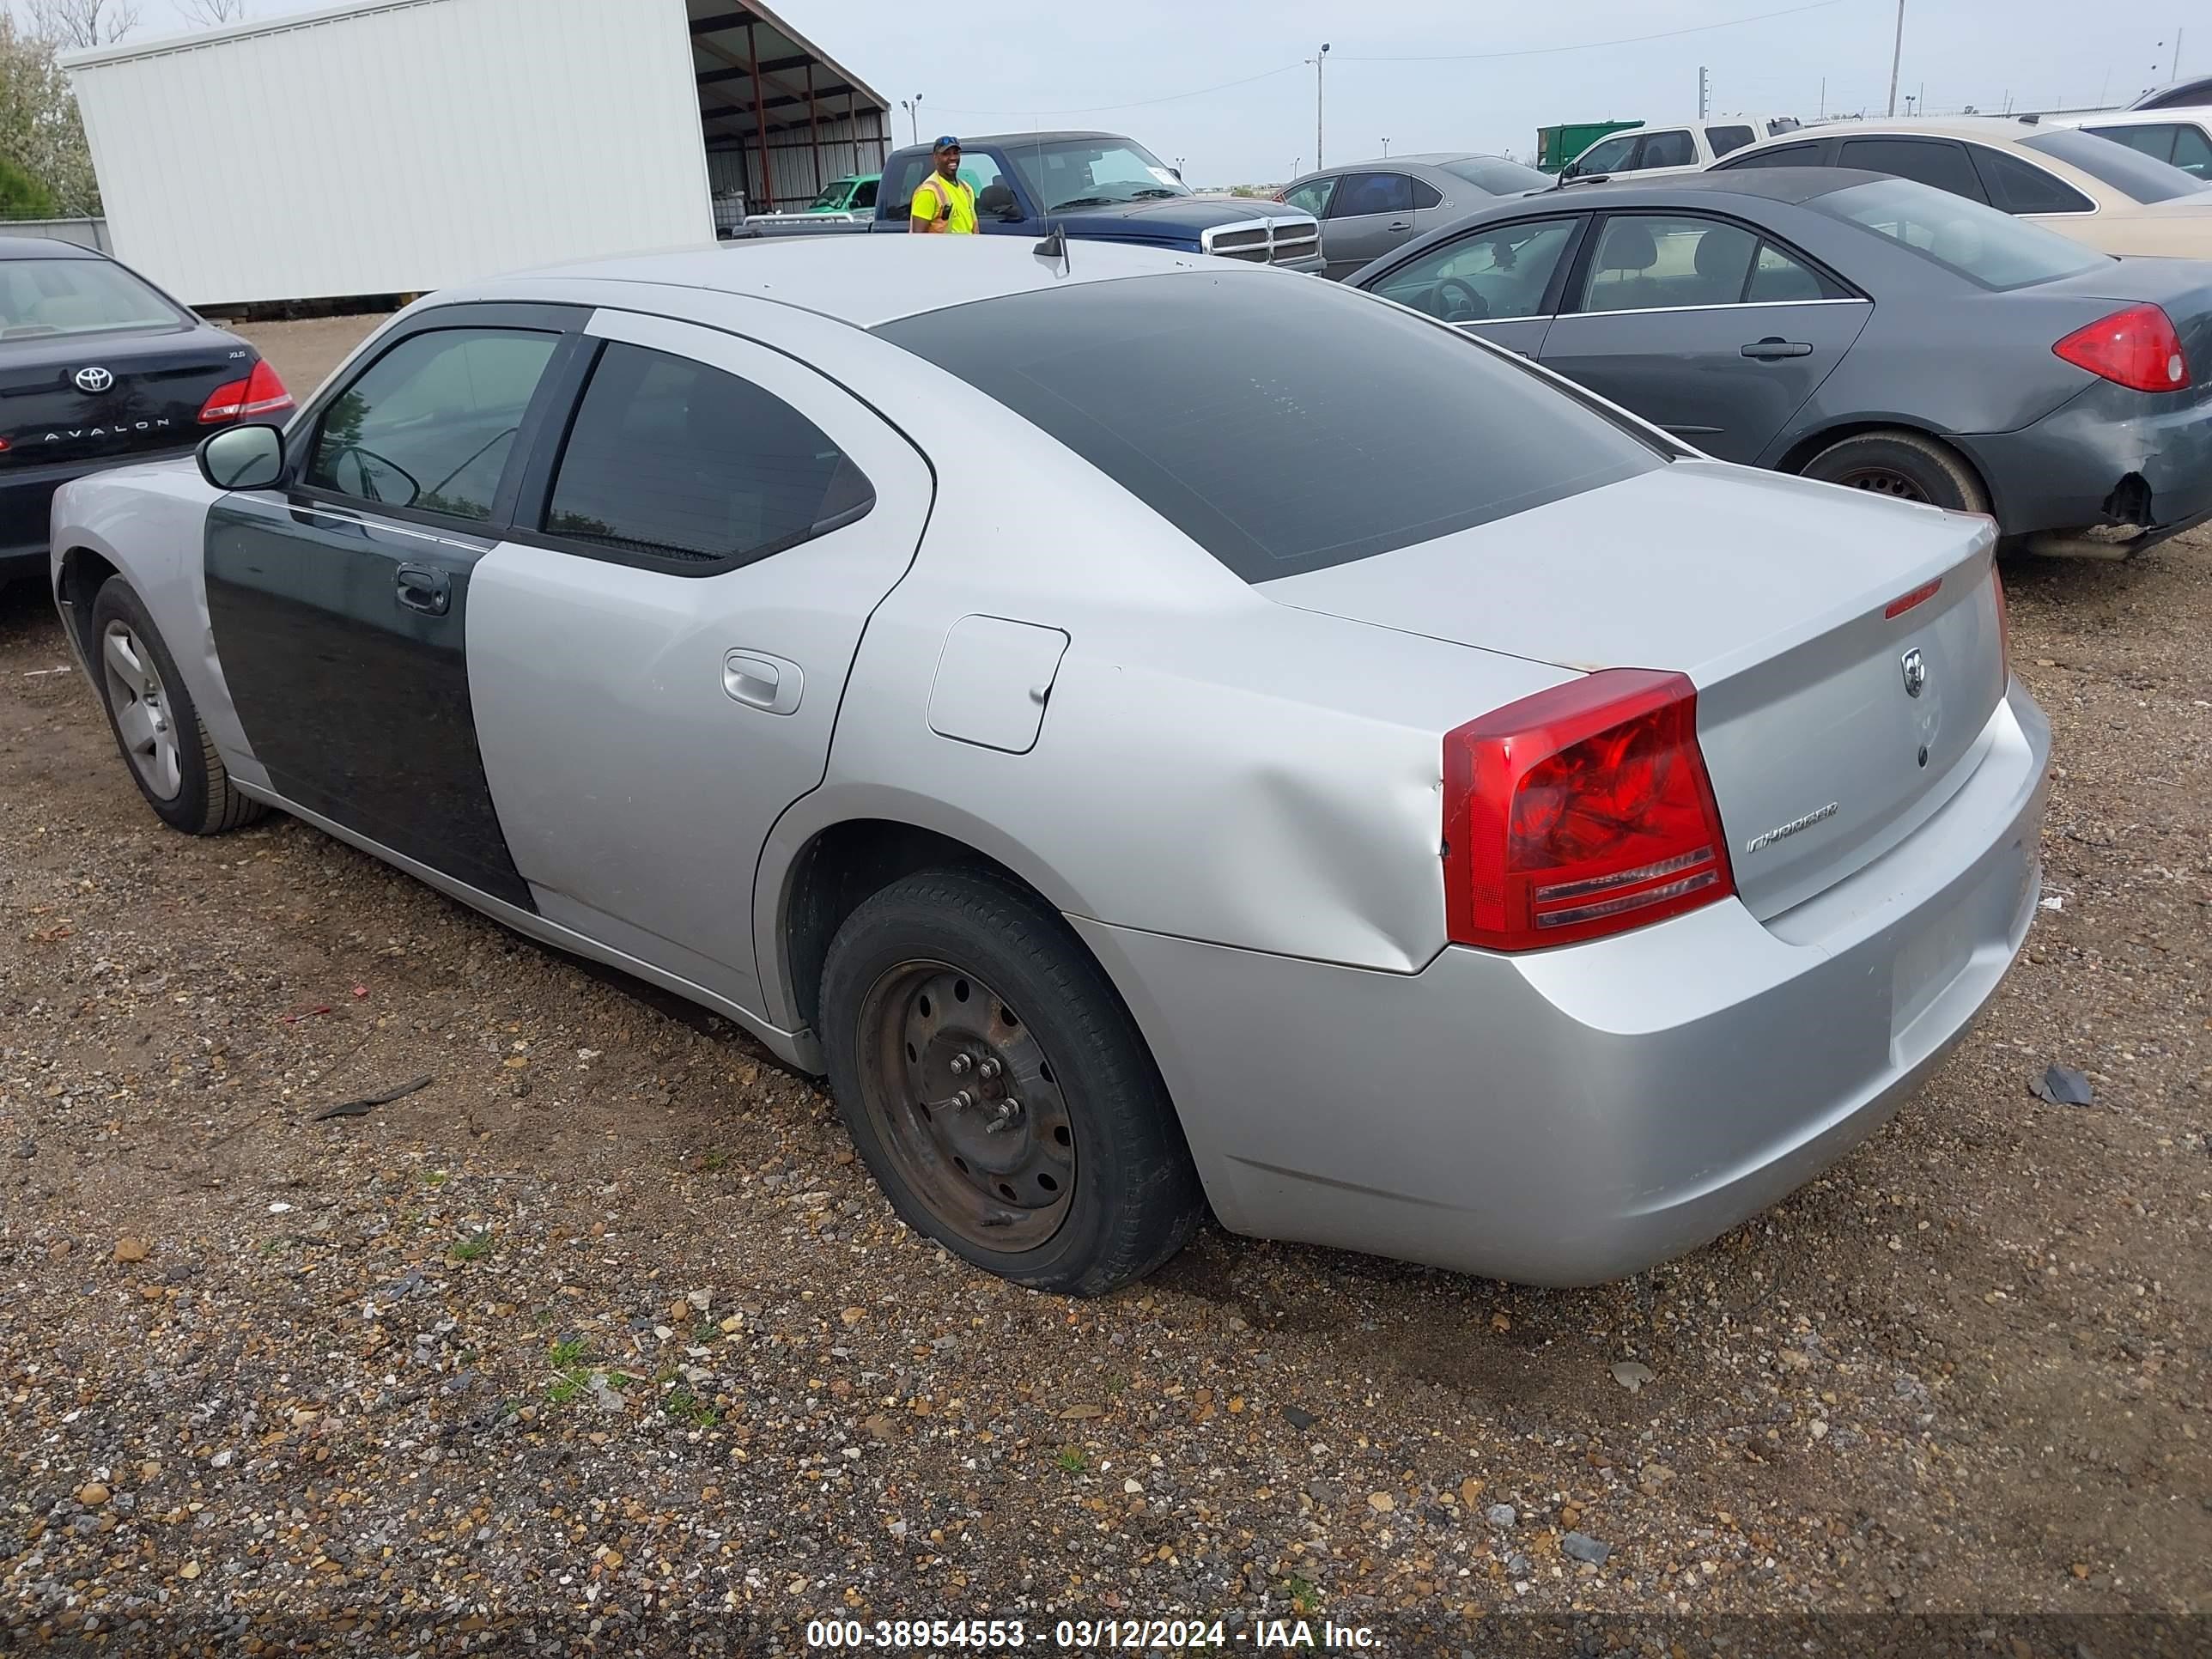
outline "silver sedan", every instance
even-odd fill
[[[1102,1292],[1165,1261],[1208,1207],[1228,1227],[1550,1285],[1604,1279],[1698,1244],[1790,1191],[1882,1122],[1965,1029],[2008,969],[2034,912],[2047,726],[2008,672],[1989,521],[1716,463],[1504,351],[1370,296],[1267,270],[1135,248],[890,238],[674,255],[501,280],[421,301],[380,331],[287,425],[221,432],[190,462],[112,472],[66,487],[55,503],[53,589],[140,793],[168,825],[206,835],[281,809],[537,939],[620,967],[738,1020],[795,1067],[829,1077],[857,1148],[907,1222],[982,1267],[1042,1288]]]

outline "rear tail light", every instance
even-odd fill
[[[1735,892],[1724,831],[1696,737],[1695,688],[1681,674],[1614,668],[1527,697],[1449,733],[1444,740],[1444,854],[1449,935],[1456,942],[1506,952],[1542,948],[1630,930],[1722,899]]]
[[[2109,380],[2140,392],[2154,392],[2184,390],[2191,385],[2191,373],[2181,341],[2168,315],[2157,305],[2146,303],[2124,309],[2064,337],[2051,348],[2062,359]]]
[[[247,378],[221,385],[209,396],[198,418],[201,423],[214,424],[276,413],[293,407],[293,399],[274,369],[264,361],[256,362]]]

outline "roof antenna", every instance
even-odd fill
[[[1047,235],[1034,246],[1032,252],[1038,258],[1052,260],[1056,265],[1055,276],[1064,276],[1069,274],[1072,268],[1066,234],[1060,224],[1055,221],[1049,226]]]

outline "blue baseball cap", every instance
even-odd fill
[[[950,135],[942,135],[933,140],[932,147],[933,153],[951,149],[956,149],[961,147],[958,137]]]

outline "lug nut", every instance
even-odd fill
[[[954,1075],[963,1075],[970,1069],[971,1060],[965,1053],[954,1055],[950,1063],[950,1069]]]
[[[1000,1075],[1002,1068],[998,1060],[994,1058],[984,1058],[978,1067],[979,1075],[986,1080],[994,1079]]]

